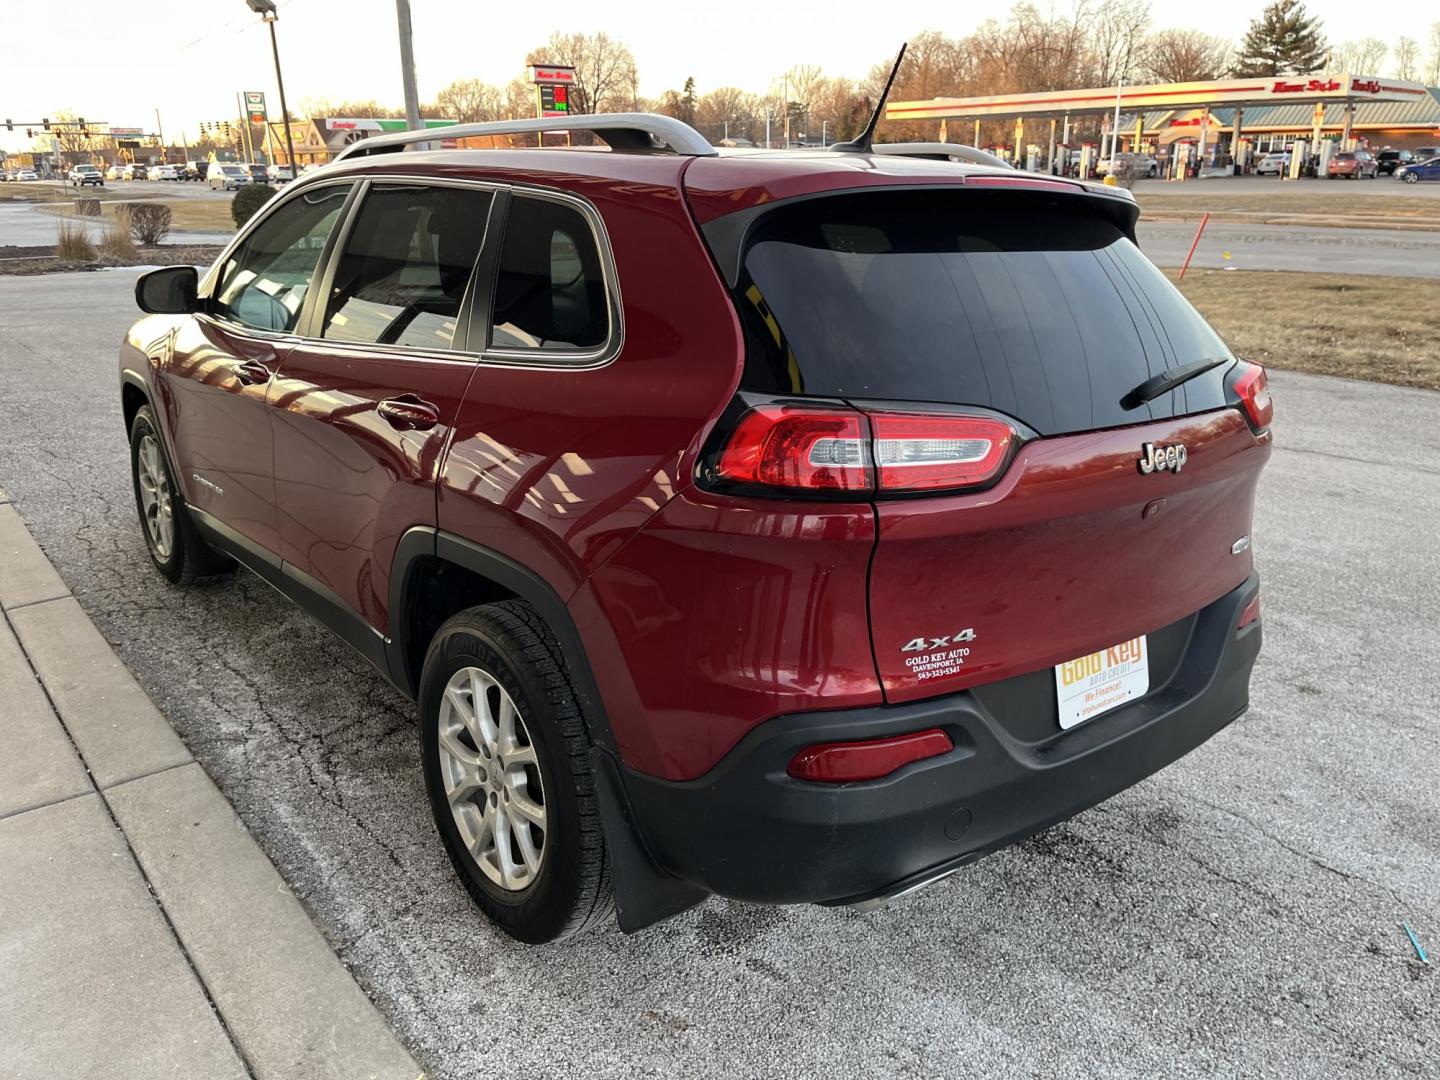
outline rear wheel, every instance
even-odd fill
[[[612,908],[612,894],[587,731],[558,641],[532,606],[517,600],[471,608],[451,618],[438,630],[425,658],[420,687],[420,723],[424,776],[437,828],[454,867],[474,902],[504,931],[522,942],[541,943],[570,937],[606,919]]]
[[[1406,183],[1414,183],[1418,182],[1418,176],[1412,172],[1405,174],[1403,178]]]
[[[131,451],[132,479],[141,527],[151,559],[158,571],[173,584],[186,585],[218,577],[234,569],[233,561],[210,548],[199,535],[171,474],[153,412],[147,404],[137,411],[131,427]]]

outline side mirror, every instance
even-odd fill
[[[198,273],[194,266],[168,266],[145,273],[136,281],[135,296],[137,305],[143,312],[155,314],[190,314],[197,310]]]

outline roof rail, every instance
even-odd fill
[[[450,139],[564,131],[591,131],[615,150],[635,150],[652,151],[660,149],[687,156],[714,156],[717,150],[691,126],[669,116],[643,113],[612,113],[549,118],[461,124],[375,136],[353,143],[338,154],[333,161],[384,152],[396,151],[414,144]]]
[[[977,164],[1014,169],[1012,164],[997,156],[969,145],[944,142],[913,142],[909,143],[876,144],[871,147],[871,153],[938,160],[962,161]]]

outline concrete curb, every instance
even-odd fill
[[[176,1075],[218,1077],[417,1080],[423,1073],[333,951],[223,796],[71,595],[0,488],[0,697],[7,705],[0,729],[0,862],[12,871],[0,876],[0,955],[7,956],[7,991],[0,1001],[0,1075],[17,1078],[62,1075]]]

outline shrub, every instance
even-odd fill
[[[113,225],[103,233],[97,246],[100,255],[115,261],[123,262],[134,258],[137,252],[131,234],[132,226],[132,209],[135,204],[123,204],[116,207]]]
[[[59,231],[55,254],[60,260],[73,262],[89,262],[95,259],[96,251],[90,240],[86,226],[62,219],[59,224]]]
[[[266,201],[274,194],[276,189],[267,184],[249,184],[239,188],[232,202],[231,213],[238,229],[243,226]]]
[[[161,243],[169,234],[173,217],[171,209],[167,206],[155,203],[128,203],[119,209],[127,211],[130,220],[129,231],[136,241],[145,246],[151,246]]]
[[[75,200],[76,209],[78,214],[82,216],[99,216],[101,213],[101,204],[99,198],[80,198]]]

